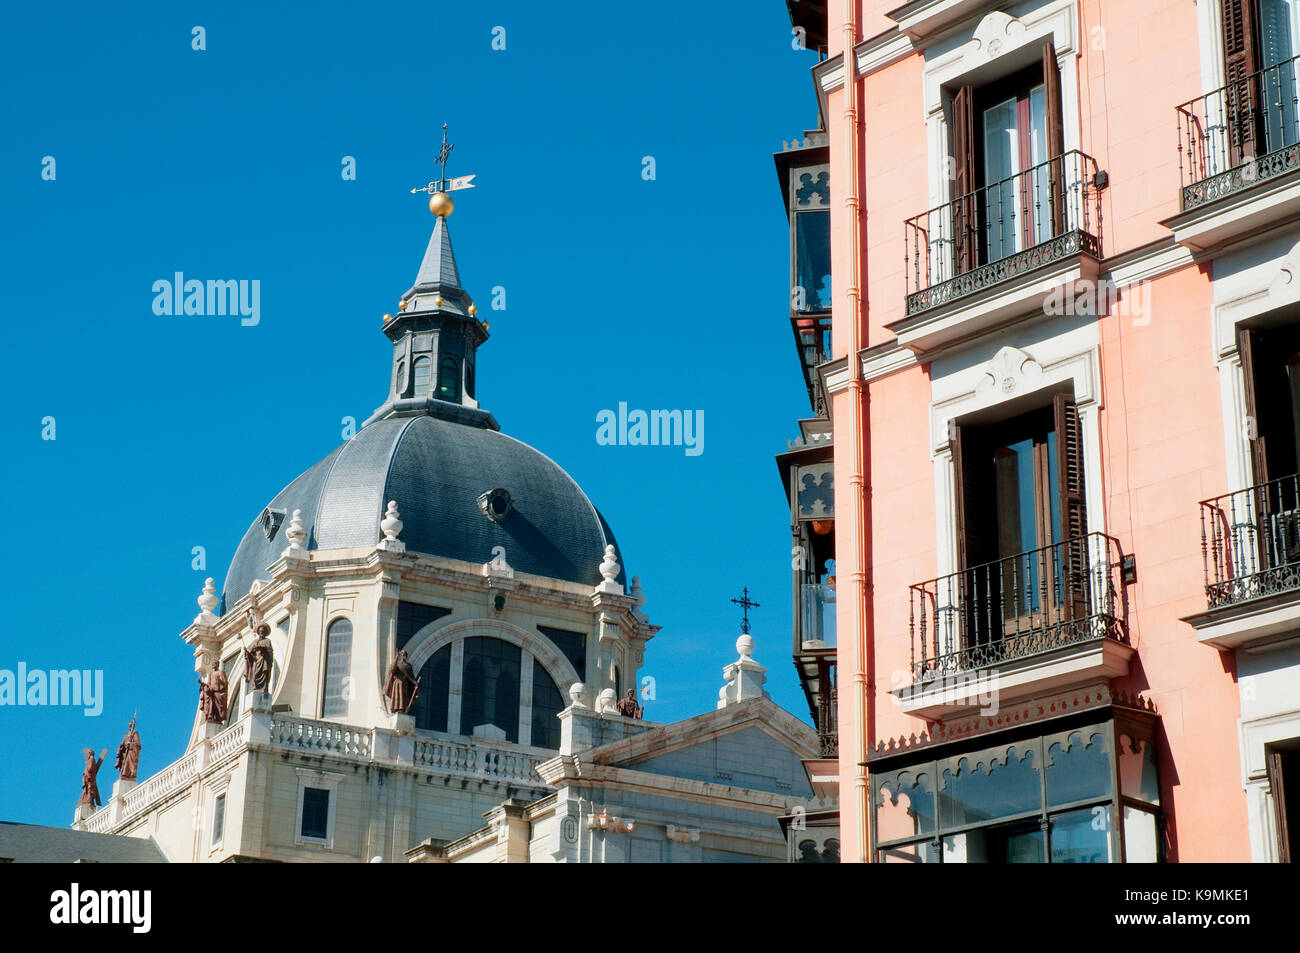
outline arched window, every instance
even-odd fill
[[[397,367],[396,374],[396,378],[394,386],[396,394],[400,397],[404,396],[405,372],[405,361],[399,361]]]
[[[322,717],[346,716],[348,708],[348,698],[350,686],[350,661],[353,630],[352,624],[347,618],[339,618],[331,622],[327,631],[325,690]]]
[[[475,364],[471,361],[466,364],[465,373],[465,387],[467,396],[471,398],[475,397]]]
[[[412,366],[414,386],[414,395],[418,397],[427,395],[429,387],[431,368],[430,359],[426,356],[422,356],[415,359]]]
[[[445,356],[440,361],[437,397],[444,400],[453,401],[458,401],[460,397],[459,389],[460,379],[459,362],[455,357]]]
[[[472,637],[464,640],[464,652],[460,733],[470,735],[477,726],[492,725],[504,732],[508,742],[517,743],[519,734],[520,680],[521,651],[519,647],[501,640],[487,637]]]
[[[449,694],[451,645],[445,645],[431,656],[420,669],[419,678],[420,693],[411,710],[417,729],[446,732],[448,727],[448,700]]]
[[[539,661],[533,660],[533,679],[531,733],[531,744],[536,747],[559,749],[561,728],[558,715],[565,707],[563,699],[559,690]]]

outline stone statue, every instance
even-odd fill
[[[80,798],[78,802],[78,807],[96,807],[102,805],[97,784],[97,774],[108,752],[108,748],[103,750],[97,761],[93,749],[87,747],[84,751],[85,761]]]
[[[206,681],[198,679],[200,697],[199,708],[207,723],[224,723],[228,715],[228,683],[218,659],[214,659],[211,670]]]
[[[257,625],[253,642],[242,651],[245,665],[243,678],[254,690],[261,692],[269,692],[273,660],[273,647],[269,638],[270,626],[264,622]]]
[[[124,780],[135,780],[137,776],[139,757],[142,745],[140,737],[136,730],[136,721],[134,716],[129,725],[128,731],[120,743],[117,752],[115,766],[119,773],[120,778]]]
[[[407,714],[419,695],[419,680],[414,673],[405,650],[399,650],[389,668],[383,691],[388,703],[390,714]]]
[[[617,712],[621,715],[635,719],[641,719],[643,714],[643,708],[637,704],[635,689],[629,688],[624,698],[619,700],[616,707]]]

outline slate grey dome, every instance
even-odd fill
[[[400,537],[409,551],[481,564],[492,560],[494,546],[504,547],[506,560],[515,571],[595,586],[601,581],[599,567],[606,544],[617,545],[609,526],[574,480],[549,458],[520,441],[487,428],[424,414],[375,420],[288,485],[268,504],[268,510],[283,512],[283,520],[268,539],[266,522],[259,516],[248,529],[235,554],[222,589],[226,606],[245,595],[255,579],[269,580],[267,569],[289,545],[284,533],[294,509],[301,510],[309,550],[373,546],[383,537],[379,527],[388,500],[397,501],[403,527]],[[503,517],[490,516],[478,499],[499,488],[508,492],[509,508]]]

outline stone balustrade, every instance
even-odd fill
[[[544,786],[535,766],[555,756],[555,752],[538,748],[509,747],[418,736],[404,754],[383,754],[403,750],[378,743],[378,735],[395,736],[388,728],[367,729],[284,714],[267,715],[254,713],[245,716],[81,822],[81,829],[97,833],[112,833],[147,812],[218,764],[260,743],[271,747],[364,762],[391,759],[399,766],[404,762],[423,771],[469,778]]]

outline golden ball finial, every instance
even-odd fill
[[[408,302],[404,298],[399,301],[399,311],[405,311],[408,306]]]
[[[383,316],[383,323],[388,324],[392,319],[391,313],[385,313]]]
[[[431,195],[429,202],[429,208],[431,213],[436,216],[445,218],[454,212],[454,203],[450,196],[442,192],[436,192]]]
[[[477,309],[475,304],[471,303],[468,308],[468,313],[472,316],[477,315]]]

